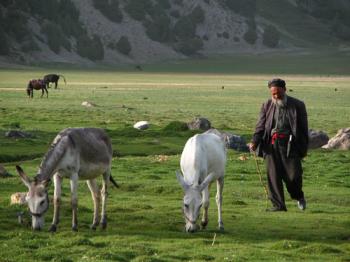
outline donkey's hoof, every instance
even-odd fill
[[[107,222],[102,222],[101,225],[101,227],[104,231],[107,227]]]
[[[224,227],[223,224],[220,224],[218,227],[219,232],[220,231],[224,231]]]
[[[92,224],[90,227],[91,230],[96,230],[97,226],[97,224]]]
[[[205,229],[208,223],[208,221],[201,221],[201,229]]]
[[[49,229],[50,230],[48,231],[53,233],[57,231],[57,226],[53,224],[52,224]]]
[[[76,226],[72,226],[72,231],[77,232],[78,231],[78,227]]]

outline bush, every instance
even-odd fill
[[[173,33],[177,39],[188,39],[192,38],[195,34],[196,27],[194,23],[192,23],[191,19],[188,17],[181,17],[175,24],[173,29]]]
[[[66,38],[62,32],[60,27],[53,23],[49,22],[42,27],[42,33],[44,33],[47,37],[47,43],[50,49],[54,52],[58,54],[60,51],[60,47],[63,47],[67,49],[67,50],[71,50],[71,46],[69,41]]]
[[[144,23],[144,25],[146,29],[146,33],[149,37],[151,39],[155,41],[161,42],[165,42],[169,40],[171,33],[170,24],[170,20],[168,16],[166,15],[161,15],[156,17],[153,21],[148,21]]]
[[[171,16],[175,18],[179,18],[180,16],[180,12],[177,10],[172,10],[170,13]]]
[[[263,36],[263,43],[265,46],[273,48],[277,46],[279,42],[280,36],[279,32],[276,28],[272,26],[268,26],[264,31]]]
[[[93,4],[96,9],[100,10],[103,15],[113,22],[115,22],[119,23],[122,21],[123,15],[119,7],[119,1],[117,0],[110,1],[106,0],[93,0]]]
[[[196,6],[193,10],[189,15],[189,17],[194,24],[196,24],[204,22],[205,18],[205,13],[203,9],[202,10],[201,6]]]
[[[85,34],[77,38],[77,53],[81,56],[89,59],[93,61],[100,60],[104,59],[104,49],[101,40],[96,36],[95,36],[91,39]]]
[[[229,39],[229,33],[225,31],[222,33],[222,37],[226,39]]]
[[[117,50],[121,53],[125,55],[128,55],[131,51],[131,46],[129,41],[127,37],[126,36],[122,36],[119,40],[116,45]]]
[[[21,49],[23,52],[27,52],[38,51],[41,49],[39,47],[33,38],[32,37],[26,41],[22,44]]]
[[[0,55],[8,55],[10,52],[10,47],[9,42],[6,35],[4,30],[1,27],[0,30]]]
[[[247,32],[243,35],[244,40],[248,43],[251,44],[255,44],[257,39],[256,26],[255,19],[250,19],[248,22],[248,28]]]
[[[241,15],[246,17],[251,18],[255,17],[256,11],[256,0],[222,0],[225,5],[232,10],[237,13]]]
[[[203,42],[200,38],[196,37],[194,37],[190,39],[183,40],[179,42],[175,45],[175,50],[180,52],[188,56],[191,55],[198,53],[196,52],[203,48]]]
[[[125,11],[133,18],[136,20],[141,21],[143,21],[144,20],[147,13],[149,13],[153,6],[152,2],[149,0],[141,0],[143,1],[137,0],[129,0],[126,5],[125,7]]]

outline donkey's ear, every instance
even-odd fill
[[[178,181],[185,191],[189,188],[189,185],[185,182],[183,177],[179,171],[176,171],[176,176]]]
[[[22,182],[29,188],[31,183],[30,178],[25,174],[23,170],[20,166],[16,165],[16,169],[21,178]]]
[[[200,187],[200,191],[204,190],[212,181],[214,177],[214,174],[213,173],[211,174],[205,178],[205,180],[198,186]]]

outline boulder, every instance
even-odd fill
[[[147,121],[140,121],[136,123],[135,123],[133,127],[136,129],[143,130],[145,130],[149,128],[149,122]]]
[[[91,102],[85,101],[83,101],[81,105],[87,107],[96,107],[97,105]]]
[[[328,141],[328,143],[321,148],[330,149],[334,149],[349,150],[350,148],[350,127],[348,128],[343,128],[339,130],[338,131],[336,135]]]
[[[329,140],[329,139],[328,135],[324,132],[311,129],[309,131],[309,143],[308,148],[311,149],[321,148],[322,146],[327,144]]]
[[[1,165],[0,166],[0,177],[2,178],[11,176],[5,168]]]
[[[223,140],[225,144],[228,149],[233,149],[239,151],[245,152],[249,152],[249,149],[246,142],[244,138],[238,135],[236,135],[226,132],[222,132],[216,129],[213,128],[208,130],[204,133],[212,133],[218,135]]]
[[[10,130],[5,133],[5,136],[11,138],[28,138],[33,137],[33,135],[29,133],[23,131],[15,130]]]
[[[211,128],[211,124],[209,120],[205,118],[199,117],[200,118],[195,118],[195,119],[188,123],[187,124],[189,129],[192,130],[203,130],[205,131],[210,129]]]

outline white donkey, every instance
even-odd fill
[[[55,233],[59,220],[59,213],[61,194],[61,185],[63,177],[70,178],[71,192],[72,216],[72,230],[77,231],[77,206],[78,202],[77,195],[78,179],[85,179],[91,192],[94,204],[94,213],[93,222],[91,228],[95,230],[99,223],[99,216],[100,194],[95,178],[103,174],[103,185],[101,191],[102,202],[101,219],[102,229],[106,228],[107,225],[106,212],[107,185],[110,179],[114,185],[117,186],[111,175],[112,146],[108,136],[102,129],[92,128],[69,128],[60,132],[56,137],[51,145],[51,147],[42,160],[39,170],[33,181],[25,174],[21,167],[15,166],[24,184],[28,187],[29,191],[26,198],[32,218],[32,229],[39,230],[44,226],[44,215],[49,206],[49,202],[47,189],[52,176],[54,181],[54,215],[50,231]]]
[[[222,195],[224,183],[224,177],[226,161],[226,151],[224,143],[220,137],[215,134],[208,133],[192,136],[187,142],[182,153],[180,163],[183,176],[177,171],[177,178],[184,190],[185,194],[183,201],[183,211],[185,218],[186,225],[185,228],[187,232],[195,232],[198,228],[196,224],[199,214],[201,206],[203,205],[203,215],[201,223],[203,229],[208,223],[209,191],[209,187],[212,182],[216,180],[217,182],[217,190],[216,201],[218,209],[218,226],[220,230],[224,230],[221,213],[222,209]]]

